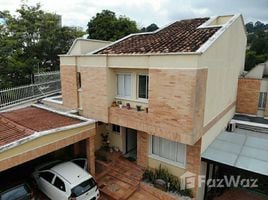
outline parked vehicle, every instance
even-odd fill
[[[53,200],[97,200],[100,195],[97,184],[92,176],[87,172],[83,170],[83,169],[72,162],[68,162],[58,163],[54,161],[54,163],[52,162],[37,168],[33,175],[34,179],[36,182],[38,188],[46,195]]]
[[[0,200],[34,200],[32,191],[28,184],[24,183],[21,184],[16,186],[8,189],[0,193]]]
[[[71,162],[72,162],[80,167],[86,171],[88,171],[88,167],[87,160],[86,158],[74,158],[76,159],[72,159]]]

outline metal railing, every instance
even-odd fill
[[[51,72],[52,77],[54,78],[47,78],[49,77],[48,73],[43,73],[39,76],[39,80],[35,81],[35,83],[33,84],[17,87],[4,89],[0,90],[0,109],[4,108],[5,107],[29,100],[38,98],[39,97],[47,96],[56,93],[60,92],[61,88],[60,80],[59,76],[59,72],[53,72],[53,75]],[[46,81],[43,81],[46,79],[43,77],[47,77]]]

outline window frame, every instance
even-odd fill
[[[149,96],[149,74],[143,73],[138,73],[137,76],[136,80],[137,84],[136,89],[137,87],[137,93],[136,91],[137,98],[138,100],[148,102]],[[147,98],[143,98],[139,97],[139,76],[146,76],[147,78],[146,84],[147,88],[146,93],[147,91]]]
[[[184,156],[185,154],[183,163],[178,162],[171,160],[168,159],[160,156],[156,154],[153,154],[153,146],[152,148],[153,142],[153,136],[152,134],[149,138],[149,157],[153,159],[161,161],[174,166],[177,167],[181,168],[186,169],[187,155],[187,145],[182,143],[176,142],[177,143],[182,144],[184,147],[184,153],[185,151]],[[162,138],[163,137],[155,136],[156,137]],[[169,139],[163,138],[164,139],[168,140]],[[170,141],[172,141],[171,139]],[[174,140],[173,142],[175,142]],[[177,158],[177,155],[176,156]]]
[[[267,92],[260,92],[259,94],[258,109],[259,110],[265,110],[266,106],[267,98]]]
[[[53,185],[54,180],[56,176],[55,174],[50,171],[42,171],[41,173],[40,171],[39,177],[46,181],[48,183],[52,184]],[[44,174],[45,173],[49,173],[53,175],[53,176],[50,183],[49,181],[40,175]]]
[[[55,176],[54,179],[53,184],[52,185],[59,190],[63,192],[66,192],[66,187],[65,183],[59,176]],[[56,186],[55,183],[57,179],[57,178],[61,181],[62,181],[64,188],[62,189]]]
[[[121,72],[123,73],[119,72],[121,73],[116,73],[116,98],[127,99],[131,99],[132,97],[132,83],[133,85],[132,80],[132,73],[127,73]],[[118,84],[119,84],[118,79],[118,75],[123,75],[124,77],[124,95],[122,96],[118,94],[118,90],[119,92],[118,87],[119,89]],[[126,96],[125,91],[126,91],[125,88],[126,90],[125,85],[125,76],[130,76],[130,84],[131,82],[130,87],[130,96]]]

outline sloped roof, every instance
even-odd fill
[[[197,28],[202,24],[206,22],[210,18],[197,18],[193,19],[185,20],[178,21],[158,31],[150,33],[132,35],[113,44],[95,53],[96,54],[135,54],[158,53],[163,53],[186,52],[194,52],[200,48],[202,44],[204,44],[220,27]]]
[[[36,132],[43,131],[75,124],[80,124],[81,120],[65,116],[55,113],[42,109],[34,107],[27,107],[20,109],[16,110],[2,113],[0,115],[0,146],[2,146],[18,140],[33,134]]]

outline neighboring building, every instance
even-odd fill
[[[239,82],[237,98],[237,106],[236,111],[239,113],[247,114],[262,117],[267,117],[268,115],[268,107],[266,99],[267,99],[268,85],[268,61],[265,63],[259,64],[253,68],[247,73],[240,77]]]
[[[93,40],[77,40],[72,47],[68,54],[60,56],[61,66],[61,75],[63,106],[72,109],[78,109],[80,114],[86,117],[91,118],[104,123],[98,123],[95,144],[96,150],[101,147],[101,134],[104,130],[110,132],[109,138],[111,145],[117,147],[125,154],[137,158],[137,164],[143,167],[156,168],[160,165],[166,167],[173,174],[179,177],[187,171],[196,174],[206,171],[206,162],[201,163],[201,155],[218,135],[225,129],[235,112],[238,79],[243,70],[246,44],[246,34],[243,20],[241,15],[230,15],[208,18],[201,18],[177,21],[168,26],[151,33],[144,33],[132,34],[111,44],[107,44]],[[203,196],[204,188],[197,190],[197,184],[193,192],[200,200]],[[122,103],[123,107],[113,106],[114,102]],[[137,111],[136,106],[141,107],[141,111]],[[125,107],[130,104],[131,110]]]

